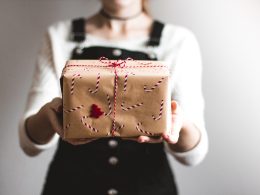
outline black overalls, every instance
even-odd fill
[[[176,195],[177,191],[174,180],[173,175],[164,151],[164,147],[163,143],[154,144],[148,143],[140,143],[133,141],[122,140],[119,138],[102,138],[95,141],[79,146],[74,146],[60,139],[57,151],[49,169],[43,191],[43,195],[114,195],[118,194],[123,195]],[[128,57],[138,60],[157,60],[156,56],[136,51],[130,51],[120,48],[102,47],[97,46],[85,48],[74,48],[72,55],[72,59],[98,59],[102,56],[112,59],[125,59]],[[85,19],[75,19],[72,24],[72,33],[74,41],[79,42],[84,41],[86,35],[84,31]],[[151,46],[155,47],[159,46],[161,34],[164,25],[155,20],[153,27],[147,46]]]

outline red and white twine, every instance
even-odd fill
[[[152,115],[152,118],[155,120],[160,120],[162,116],[163,110],[164,100],[161,100],[160,108],[158,117],[154,117],[156,116]]]
[[[120,129],[124,128],[124,124],[121,125],[117,127],[116,127],[115,131],[119,131]],[[109,133],[108,131],[107,136],[113,135],[113,136],[115,135],[110,132]]]
[[[116,130],[116,109],[117,97],[118,81],[118,76],[116,68],[114,68],[115,78],[114,94],[114,105],[113,114],[113,118],[112,133],[111,131],[112,135],[113,137]]]
[[[116,129],[117,131],[116,126],[116,110],[117,98],[118,82],[118,78],[117,67],[124,68],[125,68],[126,62],[127,61],[122,60],[118,60],[114,62],[108,61],[103,61],[108,59],[104,57],[101,57],[100,60],[100,62],[107,64],[108,67],[112,67],[114,70],[114,76],[115,74],[114,83],[115,83],[114,86],[114,100],[113,117],[113,121],[111,133],[113,137],[114,136]]]

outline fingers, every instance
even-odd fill
[[[158,138],[154,138],[146,136],[139,136],[138,139],[139,142],[142,143],[160,143],[164,140],[163,139],[161,136]]]
[[[171,104],[172,118],[172,127],[170,131],[170,132],[163,133],[159,138],[155,138],[146,136],[140,136],[132,138],[123,138],[121,139],[135,141],[141,143],[160,143],[164,140],[170,143],[174,144],[178,142],[180,131],[182,127],[183,121],[181,110],[177,102],[172,100]],[[54,98],[50,104],[50,108],[48,114],[49,120],[54,131],[58,133],[62,138],[63,136],[62,116],[61,118],[62,111],[62,99],[60,98]],[[88,139],[84,139],[68,139],[64,140],[73,145],[79,145],[88,143],[97,139],[98,138]]]
[[[175,121],[173,115],[172,118],[172,126],[170,132],[166,132],[162,134],[163,139],[167,142],[172,144],[176,144],[177,143],[179,138],[180,128],[178,128],[178,125],[177,127],[175,123],[176,119]]]
[[[177,114],[179,110],[179,106],[177,102],[173,100],[172,100],[171,104],[171,108],[172,114]]]
[[[53,99],[50,104],[51,105],[51,109],[52,108],[58,113],[62,113],[62,99],[57,97]]]
[[[63,132],[62,119],[56,111],[52,109],[50,109],[47,114],[51,125],[52,129],[62,137],[63,137]]]
[[[161,136],[158,138],[154,138],[146,136],[139,136],[135,138],[121,138],[124,140],[128,140],[135,141],[141,143],[160,143],[164,140],[163,139]]]
[[[179,105],[176,101],[173,100],[171,103],[172,116],[171,121],[172,119],[172,125],[170,131],[170,132],[163,133],[162,138],[169,143],[174,144],[176,144],[177,143],[179,139],[179,135],[183,124],[183,115]]]
[[[48,105],[47,114],[47,116],[51,125],[51,128],[62,137],[63,136],[63,132],[62,115],[62,99],[57,97],[58,98],[54,98]]]
[[[44,107],[43,112],[45,112],[45,116],[47,116],[51,128],[58,134],[63,138],[63,134],[64,132],[63,128],[62,113],[63,115],[62,99],[57,97],[58,98],[54,98],[50,103],[46,104],[45,109]],[[77,139],[62,139],[65,141],[73,145],[80,145],[88,143],[97,139],[98,138],[90,138],[92,139],[84,138],[79,138]]]
[[[176,144],[178,142],[179,138],[179,132],[174,132],[176,133],[169,135],[171,134],[165,133],[163,133],[162,136],[165,141],[172,144]]]
[[[125,140],[138,141],[138,138],[126,137],[121,137],[121,139]]]
[[[97,138],[90,138],[92,139],[86,138],[80,138],[76,139],[69,139],[63,140],[71,144],[77,146],[75,145],[80,145],[89,143],[90,142],[99,139]]]
[[[157,138],[154,138],[146,136],[140,136],[133,138],[123,138],[121,139],[135,141],[141,143],[160,143],[164,140],[168,142],[169,143],[173,143],[173,144],[177,143],[177,142],[179,138],[179,133],[182,125],[182,121],[180,120],[178,115],[179,111],[179,106],[177,102],[172,100],[171,104],[172,116],[172,127],[171,132],[163,133],[161,137]],[[48,113],[50,122],[53,129],[56,132],[62,137],[63,137],[63,132],[62,119],[63,118],[58,115],[62,114],[62,99],[60,98],[54,98],[50,104],[50,112]],[[84,139],[68,139],[64,140],[73,145],[79,145],[88,143],[97,139],[98,138],[88,139]]]

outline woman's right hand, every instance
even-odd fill
[[[64,132],[62,120],[63,107],[62,106],[62,99],[60,98],[54,98],[52,101],[44,105],[37,114],[27,119],[27,132],[29,135],[29,137],[33,139],[36,143],[43,144],[49,141],[54,134],[55,133],[59,134],[63,140],[73,145],[79,145],[88,143],[96,139],[81,138],[75,139],[65,139],[63,138]]]

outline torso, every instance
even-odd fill
[[[141,144],[134,141],[124,141],[119,138],[102,138],[87,144],[79,146],[73,146],[61,140],[59,141],[59,145],[53,161],[51,164],[43,191],[43,195],[58,194],[75,194],[79,195],[84,194],[96,195],[107,194],[140,195],[176,195],[177,192],[172,173],[164,150],[163,143],[153,144],[145,143]],[[138,51],[131,51],[120,48],[93,46],[86,48],[75,48],[72,52],[71,59],[98,59],[104,55],[110,59],[124,59],[128,57],[139,60],[157,60],[157,57]],[[158,36],[151,38],[147,45],[155,47],[159,45],[161,31],[157,29],[157,31],[152,31],[151,36]],[[75,41],[80,42],[84,40],[88,40],[84,32],[81,37],[77,37]],[[162,28],[163,26],[157,23],[153,28]],[[77,23],[82,25],[83,21]]]

